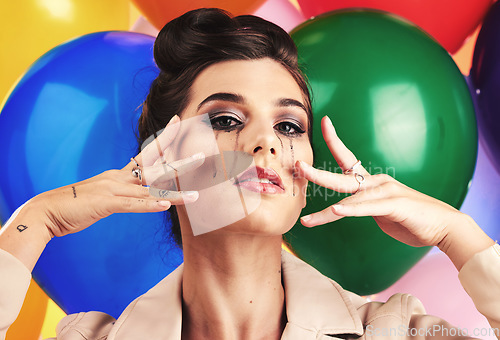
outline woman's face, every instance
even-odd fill
[[[199,74],[192,85],[189,103],[181,115],[181,129],[183,122],[210,120],[212,137],[200,132],[187,138],[180,136],[180,153],[185,156],[201,151],[208,155],[223,154],[225,162],[229,164],[231,155],[249,155],[239,159],[249,171],[212,188],[201,191],[196,210],[197,214],[214,216],[235,215],[231,223],[214,231],[220,233],[240,233],[276,235],[284,233],[290,229],[299,217],[301,209],[305,206],[307,180],[294,176],[294,164],[298,159],[312,165],[313,155],[308,135],[308,118],[301,90],[290,73],[280,64],[268,58],[248,61],[226,61],[209,66]],[[198,171],[208,178],[216,178],[217,169],[207,161]],[[238,217],[242,201],[231,195],[231,191],[246,199],[245,215]],[[185,218],[186,210],[178,209],[181,225]],[[226,180],[231,170],[229,165],[224,165]],[[211,223],[208,218],[198,223]],[[212,151],[212,142],[219,151]],[[196,179],[200,184],[204,179]]]

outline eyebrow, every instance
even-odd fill
[[[276,102],[276,106],[283,107],[291,107],[289,106],[301,108],[303,111],[307,113],[307,110],[305,106],[301,102],[294,99],[288,98],[281,98]]]
[[[206,98],[198,105],[197,110],[200,111],[201,107],[210,102],[217,101],[224,101],[231,102],[239,104],[245,104],[245,100],[243,96],[239,94],[223,92],[218,92],[220,93],[215,93],[211,95]],[[301,109],[307,113],[306,107],[299,101],[294,99],[288,98],[279,98],[275,103],[276,106],[281,107],[297,107]]]
[[[232,102],[240,104],[244,104],[246,102],[245,101],[242,95],[231,93],[219,92],[221,93],[215,93],[209,96],[202,101],[198,106],[197,110],[200,110],[201,107],[206,104],[213,101],[225,101]]]

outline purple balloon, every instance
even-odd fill
[[[500,189],[500,174],[497,173],[492,163],[485,153],[484,143],[479,143],[478,157],[474,174],[466,197],[460,209],[464,213],[470,215],[483,230],[494,240],[500,240],[500,227],[499,223],[500,219]]]
[[[500,2],[496,2],[491,8],[484,21],[476,42],[471,71],[471,78],[475,92],[478,109],[476,113],[479,131],[487,154],[499,174],[500,174]]]

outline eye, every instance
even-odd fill
[[[302,129],[296,124],[291,122],[285,121],[286,122],[281,122],[277,124],[276,123],[275,129],[282,133],[286,135],[299,135],[304,133],[305,131]]]
[[[239,120],[231,116],[226,115],[222,115],[210,119],[213,128],[217,130],[226,130],[234,128],[237,126],[242,124]]]

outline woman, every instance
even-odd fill
[[[184,263],[147,293],[130,304],[118,320],[99,312],[82,313],[65,317],[58,327],[58,339],[253,339],[400,338],[432,335],[438,338],[463,337],[442,320],[425,314],[419,301],[408,295],[397,294],[384,303],[369,302],[341,288],[306,264],[281,250],[282,235],[293,226],[306,202],[305,188],[308,181],[339,191],[354,194],[334,206],[300,219],[307,228],[350,216],[374,216],[382,230],[398,240],[413,246],[437,246],[446,253],[460,272],[462,283],[492,327],[500,327],[500,247],[483,232],[472,219],[446,204],[410,189],[386,175],[370,176],[338,138],[330,121],[325,116],[321,123],[323,135],[335,159],[345,172],[337,174],[312,168],[313,154],[311,146],[311,103],[306,83],[297,66],[296,48],[288,35],[277,26],[252,16],[231,18],[219,9],[202,9],[187,13],[166,25],[155,42],[155,59],[161,72],[152,85],[139,124],[141,142],[167,125],[164,131],[123,169],[109,171],[84,181],[38,195],[16,211],[0,235],[0,269],[14,280],[2,283],[0,322],[0,340],[17,315],[30,277],[29,271],[51,238],[81,231],[99,219],[118,212],[155,212],[170,209],[174,225],[173,232],[182,241]],[[251,162],[236,160],[245,170],[233,172],[228,157],[231,153],[251,155]],[[236,199],[228,199],[214,194],[232,191],[240,196]],[[199,214],[199,209],[209,206],[210,215]],[[204,199],[205,203],[198,209],[188,208]],[[221,223],[209,230],[204,229],[217,219]],[[209,118],[211,136],[203,126]],[[221,170],[223,181],[216,180]],[[202,135],[191,133],[198,128]]]

